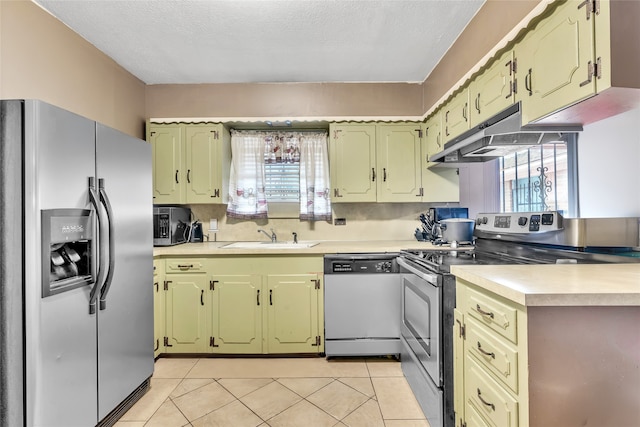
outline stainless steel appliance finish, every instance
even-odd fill
[[[543,264],[550,263],[625,263],[640,262],[640,258],[616,255],[615,249],[624,249],[629,244],[636,246],[638,218],[616,219],[597,221],[565,219],[557,212],[531,212],[523,213],[480,214],[476,219],[475,246],[473,250],[446,250],[434,251],[411,250],[401,251],[399,259],[403,285],[403,313],[401,361],[403,371],[432,427],[453,427],[455,423],[453,400],[453,311],[455,307],[455,277],[450,274],[451,265]],[[428,342],[433,341],[439,330],[440,371],[434,372],[434,357],[430,356]],[[418,293],[414,289],[428,289],[429,283],[440,290],[439,308],[435,308],[437,299],[425,291]],[[598,242],[609,248],[559,245],[555,242],[571,243],[582,242]],[[584,233],[593,233],[590,224],[598,224],[598,229],[607,231],[606,236],[588,238]],[[433,312],[440,312],[440,328],[434,328]],[[438,402],[440,412],[436,411],[434,402]]]
[[[473,234],[475,223],[474,219],[456,218],[452,218],[450,219],[445,219],[434,225],[434,229],[440,229],[442,242],[451,244],[454,246],[464,243],[473,243]]]
[[[558,126],[544,125],[540,126],[532,125],[523,126],[521,122],[521,114],[520,103],[516,103],[480,124],[457,137],[445,143],[444,149],[430,158],[430,162],[456,163],[485,161],[495,159],[526,148],[556,141],[566,141],[570,138],[575,138],[576,133],[583,130],[582,125],[568,125]]]
[[[400,355],[400,282],[396,252],[385,254],[352,254],[326,255],[324,259],[325,286],[324,295],[325,317],[325,353],[327,357],[337,356]]]
[[[151,154],[149,144],[41,101],[0,101],[2,198],[0,205],[0,293],[0,343],[3,349],[0,359],[0,426],[77,426],[110,425],[148,389],[153,367],[153,346],[152,243]]]
[[[154,206],[153,211],[153,242],[154,246],[169,246],[184,243],[190,240],[190,236],[191,212],[190,208],[174,206]]]
[[[477,237],[486,239],[534,243],[576,248],[605,247],[609,248],[620,247],[640,247],[640,218],[634,217],[606,218],[564,218],[557,212],[548,212],[522,213],[482,213],[477,216],[475,233]]]

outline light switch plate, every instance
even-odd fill
[[[346,218],[335,218],[334,221],[334,225],[338,226],[339,225],[346,225]]]

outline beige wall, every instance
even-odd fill
[[[542,0],[520,0],[516,1],[492,0],[486,2],[422,85],[423,91],[423,112],[427,112],[442,97],[499,42],[539,4]]]
[[[0,0],[0,98],[7,99],[35,98],[43,100],[118,129],[126,133],[144,138],[145,103],[144,84],[59,21],[29,0]]]
[[[148,85],[146,92],[146,110],[148,118],[219,117],[320,117],[373,116],[418,117],[422,115],[422,92],[420,84],[394,83],[290,83],[257,84],[210,84],[188,85]]]
[[[226,217],[226,205],[190,205],[195,218],[203,222],[203,232],[208,235],[209,219],[213,218],[218,219],[219,232],[215,233],[218,241],[257,241],[266,239],[266,236],[257,233],[257,228],[273,228],[279,239],[283,241],[292,240],[292,232],[296,232],[300,240],[348,241],[369,240],[413,240],[415,229],[420,227],[419,214],[427,212],[430,205],[425,203],[345,203],[333,205],[333,218],[346,218],[346,226],[337,226],[324,221],[310,222],[297,219],[271,218],[267,220],[235,220]],[[210,239],[214,240],[214,233],[210,233]]]

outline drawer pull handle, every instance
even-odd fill
[[[494,318],[494,313],[492,312],[487,312],[482,310],[479,304],[477,304],[476,307],[477,313],[478,311],[481,315],[488,316],[492,319]]]
[[[181,269],[186,269],[193,268],[193,264],[187,265],[180,265],[179,263],[178,268]]]
[[[480,389],[478,387],[477,392],[478,397],[483,404],[489,407],[494,411],[495,411],[495,405],[486,401],[482,398]]]
[[[493,357],[491,358],[495,359],[495,353],[492,352],[488,352],[483,349],[482,350],[481,344],[478,340],[477,345],[478,351],[482,353],[483,355]]]

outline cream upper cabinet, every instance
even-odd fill
[[[376,197],[376,124],[331,124],[329,144],[330,170],[333,202],[376,202]]]
[[[163,125],[161,126],[152,124],[149,129],[148,134],[148,140],[152,146],[153,200],[154,204],[160,204],[183,203],[184,191],[186,180],[182,168],[184,145],[184,136],[180,125]]]
[[[583,2],[584,6],[580,7],[580,3],[576,1],[569,1],[559,6],[550,16],[538,23],[533,30],[530,30],[516,48],[519,52],[518,64],[519,78],[525,83],[520,86],[519,98],[522,102],[523,124],[529,123],[595,94],[596,90],[596,80],[594,76],[595,54],[593,14],[586,11],[590,2]]]
[[[210,288],[212,301],[211,308],[211,332],[210,345],[212,353],[238,354],[236,353],[251,354],[261,353],[263,349],[263,316],[264,296],[262,292],[262,279],[260,275],[220,275],[214,274],[210,283]]]
[[[513,51],[507,51],[488,66],[482,73],[472,80],[469,87],[470,107],[470,126],[473,127],[479,124],[508,107],[514,103],[517,90],[516,80],[517,61],[514,55]]]
[[[419,123],[411,123],[407,124],[381,124],[376,127],[377,141],[377,169],[378,173],[377,202],[414,202],[421,201],[422,194],[421,171],[421,129]]]
[[[222,125],[199,124],[185,126],[185,137],[186,147],[185,151],[186,185],[186,203],[222,203],[226,190],[225,185],[228,181],[230,160],[230,143],[223,140],[224,132]]]
[[[456,95],[442,108],[443,114],[444,138],[445,143],[450,140],[469,130],[470,126],[469,113],[469,89],[465,87]]]
[[[442,167],[434,168],[435,164],[428,161],[429,157],[443,150],[442,134],[443,130],[442,123],[442,115],[439,110],[429,118],[423,126],[422,151],[422,156],[421,160],[422,168],[421,174],[422,184],[422,194],[421,201],[426,202],[455,202],[459,201],[459,177],[457,168],[448,168]]]
[[[153,161],[153,187],[155,204],[185,204],[226,203],[231,154],[230,149],[230,135],[221,124],[153,124],[149,126],[148,139],[152,145]]]
[[[409,202],[420,201],[421,187],[421,156],[420,123],[386,124],[361,123],[351,124],[335,123],[330,125],[329,153],[332,190],[332,199],[333,203],[346,202]]]

